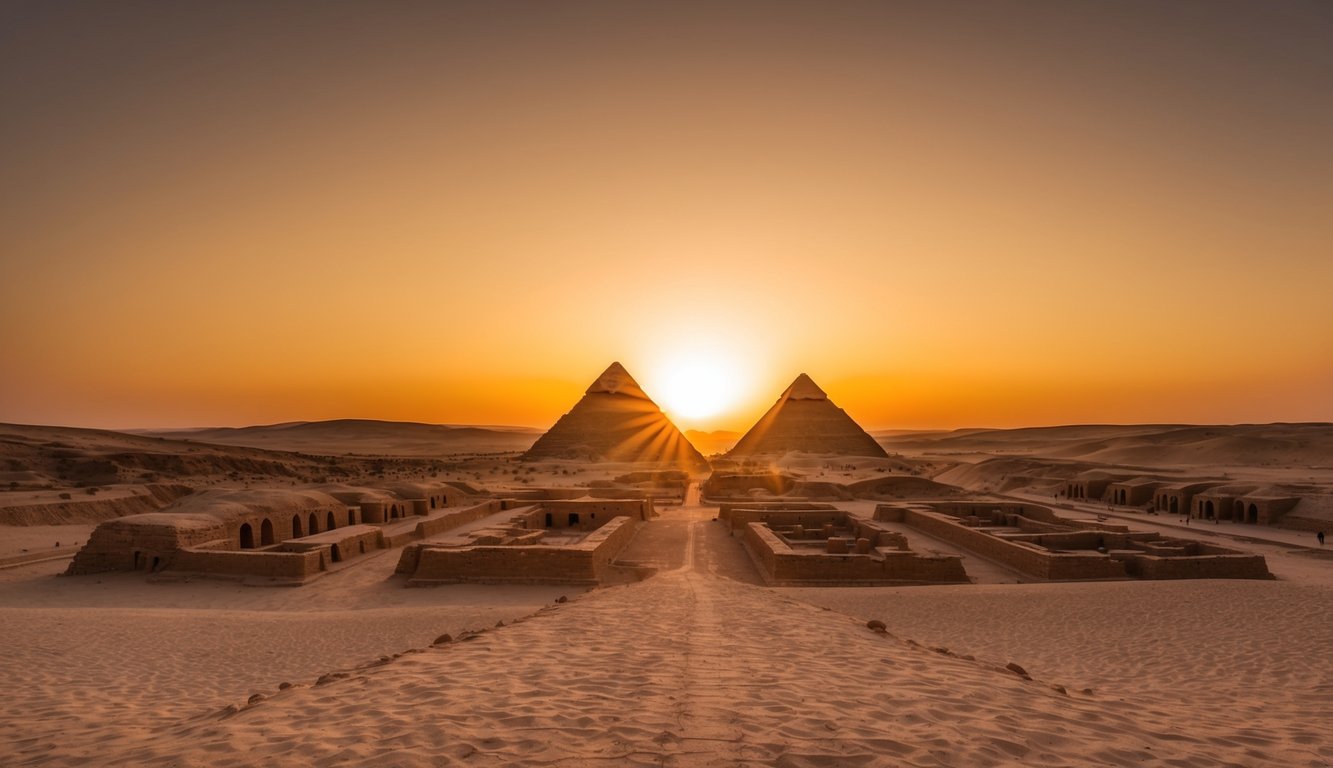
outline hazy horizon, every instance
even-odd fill
[[[1094,424],[1333,422],[1333,315],[1328,310],[1333,238],[1333,9],[1321,2],[931,3],[416,3],[229,4],[0,2],[0,266],[6,376],[0,378],[0,421],[124,429],[251,425],[342,418],[549,427],[612,360],[619,360],[682,429],[745,431],[803,371],[867,430]]]

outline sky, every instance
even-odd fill
[[[543,2],[0,2],[0,421],[113,428],[242,425],[340,417],[549,427],[612,360],[621,362],[683,428],[744,430],[804,371],[866,428],[938,428],[1086,423],[1333,421],[1333,7],[1324,2]]]

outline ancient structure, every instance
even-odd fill
[[[693,471],[708,469],[707,461],[638,385],[619,362],[612,364],[586,391],[584,397],[523,455],[523,460],[558,459],[578,459],[619,462],[641,462],[678,467]]]
[[[1264,557],[1194,540],[1163,537],[1159,533],[1133,531],[1122,525],[1057,517],[1050,508],[1028,503],[974,501],[966,502],[914,502],[877,505],[874,519],[885,523],[901,525],[955,545],[1038,580],[1242,578],[1271,579]]]
[[[576,500],[548,499],[532,504],[510,499],[503,502],[504,512],[449,538],[406,546],[395,571],[409,577],[409,586],[420,586],[461,583],[511,583],[597,585],[607,578],[615,558],[635,534],[638,524],[654,516],[651,499],[584,499]]]
[[[257,584],[299,584],[320,576],[338,563],[376,549],[399,546],[497,512],[501,508],[498,500],[469,504],[459,489],[443,484],[401,483],[385,488],[326,486],[298,489],[208,490],[188,496],[157,512],[127,516],[99,524],[68,567],[67,574],[85,574],[112,571],[143,571],[152,574],[197,574],[234,578]]]
[[[765,581],[772,585],[795,586],[877,585],[968,582],[960,556],[935,553],[921,554],[910,550],[905,537],[874,521],[861,519],[829,505],[758,504],[754,505],[723,505],[718,518],[729,524],[733,536],[739,536]]]
[[[807,375],[802,372],[770,409],[740,440],[728,454],[731,459],[759,455],[781,455],[792,451],[849,456],[887,457],[885,450],[843,410],[837,407]]]

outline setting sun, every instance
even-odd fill
[[[696,351],[680,354],[649,369],[643,386],[667,414],[686,427],[694,427],[725,415],[740,405],[749,387],[749,373],[739,362],[717,353]]]

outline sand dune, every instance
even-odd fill
[[[206,428],[140,432],[148,435],[213,444],[240,446],[323,455],[340,455],[347,454],[426,457],[471,453],[519,452],[528,449],[541,434],[541,430],[522,427],[457,426],[359,419],[340,419],[318,422],[298,422],[237,428]]]
[[[1283,467],[1330,466],[1326,457],[1333,455],[1333,424],[1268,424],[1264,425],[1079,425],[1001,430],[969,429],[946,432],[881,432],[877,438],[889,451],[1036,456],[1114,464],[1212,466],[1270,466]]]

